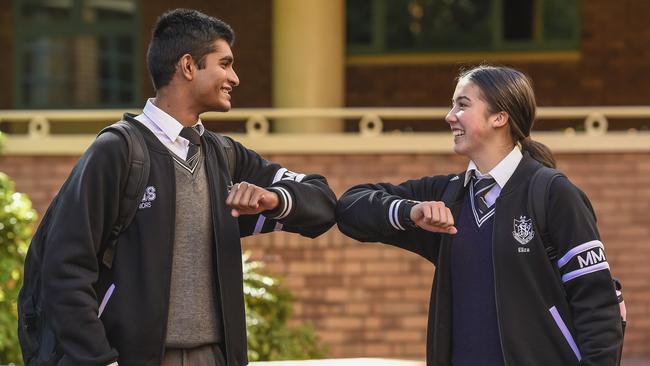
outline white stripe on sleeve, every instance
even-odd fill
[[[287,173],[287,169],[285,168],[280,168],[276,173],[272,182],[272,184],[278,182],[283,176],[286,171]]]
[[[599,247],[604,249],[602,242],[598,240],[594,240],[581,244],[573,248],[566,253],[563,257],[558,260],[557,264],[559,268],[564,267],[572,258],[581,253],[591,249]]]
[[[404,231],[405,229],[399,222],[398,211],[400,204],[405,200],[398,200],[400,199],[392,201],[389,207],[389,212],[388,214],[390,223],[395,229]]]
[[[290,214],[293,205],[292,201],[292,197],[291,195],[285,188],[281,187],[273,187],[274,190],[281,193],[284,199],[285,206],[281,213],[276,217],[274,219],[278,220],[284,218]]]

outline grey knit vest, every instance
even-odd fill
[[[190,348],[205,344],[221,342],[223,338],[221,322],[221,311],[219,302],[215,301],[216,297],[214,258],[213,252],[214,240],[208,185],[204,164],[204,158],[201,151],[200,159],[193,172],[178,158],[174,157],[176,188],[176,214],[170,298],[167,329],[166,346],[176,348]]]

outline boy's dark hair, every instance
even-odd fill
[[[177,9],[166,12],[158,18],[152,32],[152,38],[148,48],[147,59],[148,68],[155,91],[169,84],[175,71],[176,65],[180,58],[185,54],[190,54],[200,69],[205,68],[205,55],[215,51],[214,42],[219,39],[223,39],[232,47],[235,36],[231,27],[221,20],[192,9]]]

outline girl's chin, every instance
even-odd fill
[[[466,155],[467,152],[465,147],[463,143],[461,142],[455,142],[454,145],[453,149],[456,154],[465,155]]]

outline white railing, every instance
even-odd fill
[[[387,120],[413,120],[419,123],[442,123],[449,108],[375,108],[267,109],[234,109],[227,113],[207,113],[201,116],[204,121],[240,121],[245,124],[245,134],[229,134],[247,146],[261,153],[315,154],[324,153],[451,153],[452,140],[450,132],[415,132],[383,131],[383,122]],[[650,120],[650,106],[618,106],[614,107],[538,107],[538,118],[545,120],[571,120],[582,119],[584,126],[580,131],[570,128],[564,130],[533,133],[533,138],[546,144],[556,152],[577,152],[650,151],[650,132],[633,128],[622,131],[609,129],[609,119]],[[60,123],[100,123],[105,125],[122,117],[123,110],[0,110],[0,123],[25,124],[22,134],[7,134],[4,153],[11,155],[35,155],[66,154],[77,155],[84,151],[94,138],[95,134],[51,133],[52,127]],[[279,133],[270,133],[270,120],[281,119],[315,119],[359,120],[359,133],[323,133],[319,134]]]

